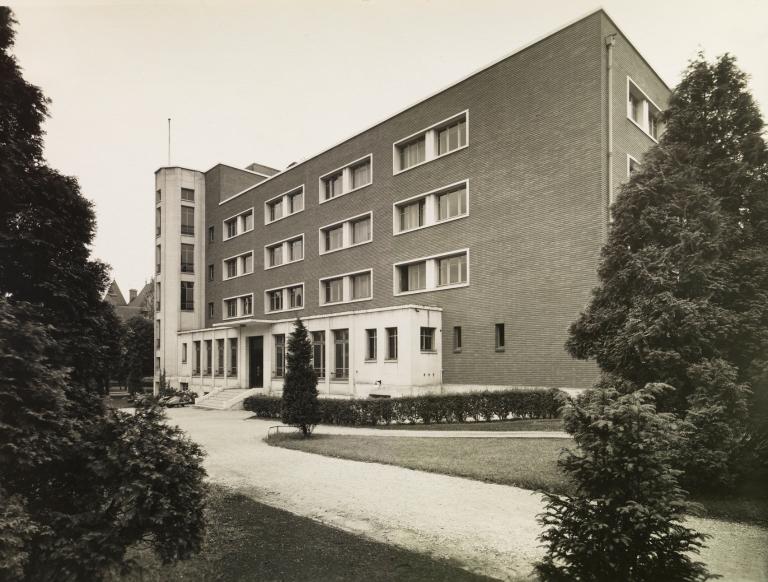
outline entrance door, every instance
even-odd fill
[[[248,340],[249,370],[249,388],[263,388],[263,336],[250,336]]]

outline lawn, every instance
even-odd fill
[[[379,425],[375,427],[384,430],[419,430],[442,431],[563,431],[563,419],[514,419],[501,421],[483,422],[449,423],[426,424],[403,424]]]
[[[418,470],[462,477],[483,481],[554,493],[566,493],[572,491],[572,487],[556,466],[560,451],[565,447],[573,446],[573,441],[566,439],[443,438],[374,436],[314,435],[309,440],[289,435],[282,438],[269,440],[272,445],[339,458],[395,465]],[[768,526],[768,491],[761,495],[720,497],[702,497],[694,500],[705,506],[703,516]]]
[[[371,541],[255,501],[243,495],[221,487],[213,487],[207,511],[208,527],[207,538],[202,552],[194,558],[174,565],[162,566],[149,550],[135,551],[131,557],[138,559],[144,570],[116,579],[112,582],[239,581],[315,581],[354,582],[362,580],[368,582],[391,581],[435,582],[440,581],[479,582],[493,579],[472,574],[449,563],[380,543]]]

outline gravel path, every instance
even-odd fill
[[[527,490],[377,464],[336,459],[268,446],[262,440],[275,421],[245,420],[252,414],[244,411],[217,411],[183,408],[169,410],[169,419],[182,428],[207,451],[206,465],[211,481],[236,488],[257,500],[355,533],[441,558],[455,560],[468,570],[509,581],[530,579],[531,564],[543,554],[536,539],[541,530],[534,518],[542,509],[540,496]],[[768,530],[761,527],[693,518],[690,523],[699,530],[714,535],[702,557],[712,571],[734,581],[768,581]]]

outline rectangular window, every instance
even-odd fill
[[[194,311],[194,282],[186,281],[182,281],[180,284],[180,309],[183,311]]]
[[[194,245],[182,243],[181,246],[181,272],[186,273],[194,273]]]
[[[504,351],[505,347],[505,328],[504,323],[496,323],[495,326],[495,347],[496,351]]]
[[[630,92],[628,96],[628,108],[629,114],[631,119],[637,123],[642,125],[642,100]]]
[[[223,221],[224,227],[224,240],[226,240],[253,230],[253,209],[248,209],[247,211],[243,212],[236,216],[227,219]]]
[[[224,339],[216,339],[217,345],[217,375],[223,375],[224,371]]]
[[[278,220],[283,217],[282,208],[283,206],[282,201],[282,197],[280,199],[267,203],[268,211],[269,222],[272,222]]]
[[[459,188],[445,192],[438,195],[438,220],[442,221],[451,218],[467,214],[467,194],[466,185]]]
[[[231,219],[225,222],[226,235],[226,239],[234,237],[238,234],[237,228],[238,224],[236,219]]]
[[[341,329],[339,330],[333,330],[334,340],[334,379],[348,379],[349,375],[349,333],[348,329]]]
[[[208,229],[208,242],[212,243],[215,239],[215,231],[214,226],[209,226]]]
[[[660,131],[660,117],[661,111],[637,84],[636,84],[627,76],[627,117],[632,120],[635,124],[649,136],[655,140],[658,139]]]
[[[214,316],[214,304],[213,302],[209,302],[208,305],[208,318],[213,318]]]
[[[630,177],[634,174],[639,171],[641,166],[639,162],[634,158],[628,155],[628,177]]]
[[[237,373],[238,361],[238,342],[237,338],[229,338],[229,363],[230,371],[233,375]]]
[[[243,274],[253,273],[253,253],[251,252],[240,257],[242,261]]]
[[[249,295],[241,298],[242,315],[251,315],[253,310],[253,300],[251,295]]]
[[[156,210],[156,236],[160,236],[161,234],[161,209],[158,207]]]
[[[181,188],[181,200],[185,201],[194,202],[195,198],[194,194],[195,194],[194,190],[193,189],[185,188]]]
[[[343,278],[330,279],[323,282],[324,292],[324,303],[329,304],[343,301]]]
[[[183,205],[181,208],[181,234],[186,235],[193,236],[195,231],[194,226],[194,207],[186,206]]]
[[[459,326],[454,326],[453,329],[453,348],[454,352],[460,352],[462,349],[462,328]]]
[[[368,272],[356,274],[351,276],[351,296],[352,300],[370,298],[371,296],[371,273]]]
[[[343,173],[341,171],[323,178],[323,185],[324,199],[327,200],[339,196],[343,193],[342,185],[343,179]]]
[[[157,284],[156,282],[155,299],[155,311],[160,313],[161,309],[161,284],[159,281]]]
[[[237,299],[226,299],[225,302],[225,306],[227,317],[237,317],[238,313],[237,304]]]
[[[364,187],[372,183],[372,157],[369,155],[361,159],[351,162],[344,167],[332,171],[320,177],[319,185],[320,199],[321,204],[328,201]]]
[[[435,339],[435,334],[436,328],[430,327],[420,327],[420,352],[436,352]]]
[[[426,261],[415,263],[399,267],[400,275],[400,292],[420,290],[426,289]]]
[[[370,158],[362,162],[351,167],[351,188],[356,189],[369,184],[371,180],[371,162]]]
[[[395,326],[394,328],[386,328],[387,347],[386,360],[397,360],[398,356],[398,330]]]
[[[312,331],[312,359],[314,368],[318,378],[325,378],[325,359],[326,355],[325,340],[325,331]]]
[[[292,214],[304,210],[304,195],[303,188],[293,193],[288,195],[288,205],[289,213]]]
[[[303,286],[296,286],[288,288],[289,309],[298,308],[303,307]]]
[[[439,275],[438,286],[449,285],[463,283],[467,282],[467,272],[466,255],[462,254],[449,257],[438,259],[439,271]]]
[[[441,155],[457,149],[466,145],[466,118],[461,118],[437,130],[437,154]]]
[[[343,244],[343,224],[325,231],[325,251],[328,252],[342,248]]]
[[[303,238],[299,238],[288,242],[289,256],[289,260],[293,262],[294,261],[303,260]]]
[[[282,289],[278,290],[268,292],[269,300],[269,311],[281,311],[283,308],[283,294]]]
[[[280,244],[273,247],[268,248],[269,267],[270,266],[272,267],[281,265],[283,262],[283,246],[284,245]]]
[[[284,376],[285,368],[285,361],[286,357],[285,350],[285,334],[278,334],[274,336],[275,358],[275,363],[274,376],[279,378]]]
[[[304,210],[304,185],[285,193],[265,202],[265,209],[264,213],[265,219],[265,224],[268,224]]]
[[[215,271],[215,267],[212,263],[211,265],[208,265],[208,281],[210,282],[214,281]]]
[[[398,146],[400,165],[400,169],[403,170],[421,163],[425,161],[426,147],[426,136],[420,136],[420,137],[408,143]]]
[[[253,230],[253,214],[251,211],[240,216],[242,229],[243,232],[247,232]]]
[[[181,363],[186,365],[187,361],[187,343],[182,343],[182,350]]]
[[[194,346],[194,365],[193,374],[199,374],[201,366],[201,343],[202,342],[198,341],[193,342]]]
[[[162,191],[160,190],[156,190],[156,203],[160,203],[162,199]]]
[[[205,368],[204,375],[211,375],[212,371],[212,340],[205,340]]]
[[[159,274],[161,273],[161,246],[157,244],[156,249],[156,273]]]
[[[225,261],[226,278],[232,278],[237,276],[237,258],[232,258],[234,259],[229,259]]]
[[[352,245],[357,244],[371,240],[371,216],[367,216],[358,220],[352,221],[351,225],[352,237]]]
[[[366,329],[366,360],[377,360],[377,329]]]
[[[419,227],[424,225],[424,220],[425,200],[422,199],[415,202],[400,206],[399,207],[399,230],[404,231]]]

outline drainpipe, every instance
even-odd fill
[[[608,223],[612,222],[610,211],[610,206],[613,195],[613,181],[612,176],[613,154],[613,125],[612,121],[613,107],[613,98],[612,94],[613,78],[613,49],[615,45],[615,40],[616,34],[609,34],[605,39],[607,54],[607,190],[608,212]]]

